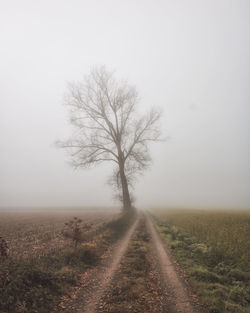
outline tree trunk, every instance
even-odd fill
[[[120,160],[119,165],[120,175],[122,187],[122,193],[123,203],[123,207],[124,211],[131,211],[132,207],[131,205],[131,201],[129,192],[127,180],[124,169],[124,164],[123,160]]]

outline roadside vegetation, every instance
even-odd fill
[[[174,211],[160,210],[154,212],[156,225],[160,233],[180,264],[184,269],[192,285],[200,297],[201,302],[207,307],[210,313],[250,313],[250,212],[222,211],[202,211],[178,210]]]
[[[152,264],[150,242],[144,218],[140,223],[130,243],[126,254],[123,259],[119,270],[116,274],[115,278],[109,291],[103,298],[98,310],[98,313],[126,313],[130,312],[137,313],[142,313],[147,312],[154,313],[158,313],[162,312],[163,304],[163,294],[159,283],[160,279],[157,277]]]
[[[16,254],[12,255],[0,255],[0,313],[11,313],[21,313],[38,312],[36,313],[50,312],[60,298],[70,287],[75,285],[80,275],[89,268],[96,265],[104,252],[108,247],[124,233],[132,221],[133,216],[124,215],[111,221],[104,223],[93,233],[91,238],[83,242],[77,241],[77,245],[72,243],[72,238],[69,240],[63,237],[59,240],[69,241],[69,244],[64,244],[60,250],[37,256],[31,254],[17,257]]]

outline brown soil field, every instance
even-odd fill
[[[89,232],[90,234],[94,233],[96,229],[104,223],[109,221],[119,215],[118,211],[97,209],[89,210],[73,209],[70,210],[60,209],[32,210],[20,210],[0,211],[0,236],[6,240],[9,248],[9,256],[16,258],[33,256],[34,257],[41,257],[50,253],[58,253],[68,245],[73,245],[69,240],[65,240],[65,237],[61,233],[65,223],[77,216],[83,220],[83,222],[94,224]]]

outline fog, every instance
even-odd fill
[[[167,141],[150,145],[153,162],[151,168],[138,178],[134,191],[137,207],[187,207],[250,208],[250,168],[249,164],[250,150],[249,144],[250,116],[249,112],[250,94],[249,84],[250,78],[250,2],[246,0],[155,0],[100,1],[94,0],[60,0],[27,1],[8,0],[1,1],[0,20],[0,37],[1,43],[0,56],[0,140],[1,144],[0,169],[0,207],[64,206],[117,206],[112,197],[112,190],[106,183],[112,166],[107,163],[90,170],[73,170],[68,163],[69,159],[65,151],[55,147],[55,141],[69,137],[73,129],[69,126],[67,109],[63,104],[68,82],[78,81],[95,66],[104,65],[110,70],[115,70],[117,78],[125,79],[137,88],[140,98],[140,106],[145,110],[155,105],[163,108],[162,131]]]

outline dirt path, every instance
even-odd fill
[[[135,231],[141,218],[137,219],[127,232],[123,238],[117,241],[115,245],[104,255],[100,264],[92,269],[83,274],[79,283],[72,295],[62,301],[57,310],[52,313],[94,313],[98,311],[98,306],[101,313],[106,295],[113,289],[112,282],[115,276],[120,270],[120,265],[123,257],[125,258],[131,238]],[[192,293],[192,289],[189,287],[169,250],[165,246],[154,226],[150,216],[146,213],[146,228],[151,239],[150,242],[151,249],[147,252],[152,266],[152,273],[160,282],[160,293],[162,296],[162,302],[154,305],[161,307],[160,312],[173,313],[205,313],[205,310],[201,308],[196,296]],[[133,312],[133,302],[129,312]]]
[[[169,250],[165,246],[162,241],[154,226],[150,216],[148,214],[146,215],[147,221],[147,226],[150,234],[152,238],[152,249],[154,249],[154,254],[157,261],[159,265],[162,276],[163,286],[165,285],[167,298],[166,301],[167,312],[176,313],[201,313],[205,311],[200,307],[197,302],[195,295],[192,294],[191,289],[187,284],[184,279],[179,272],[172,256]]]
[[[104,295],[100,303],[98,313],[165,313],[169,311],[164,310],[165,298],[164,290],[161,285],[161,277],[158,264],[155,264],[154,259],[151,254],[152,249],[147,230],[144,216],[141,216],[139,224],[134,234],[131,239],[126,253],[123,257],[118,270],[115,275],[113,280],[107,291]]]
[[[92,313],[96,312],[96,308],[100,300],[110,284],[115,274],[119,267],[121,260],[127,249],[131,238],[137,226],[138,222],[138,217],[137,219],[127,232],[124,237],[120,240],[104,255],[100,265],[88,271],[82,276],[79,287],[77,286],[76,295],[68,299],[60,305],[60,309],[54,311],[57,313],[61,312],[66,313]]]

